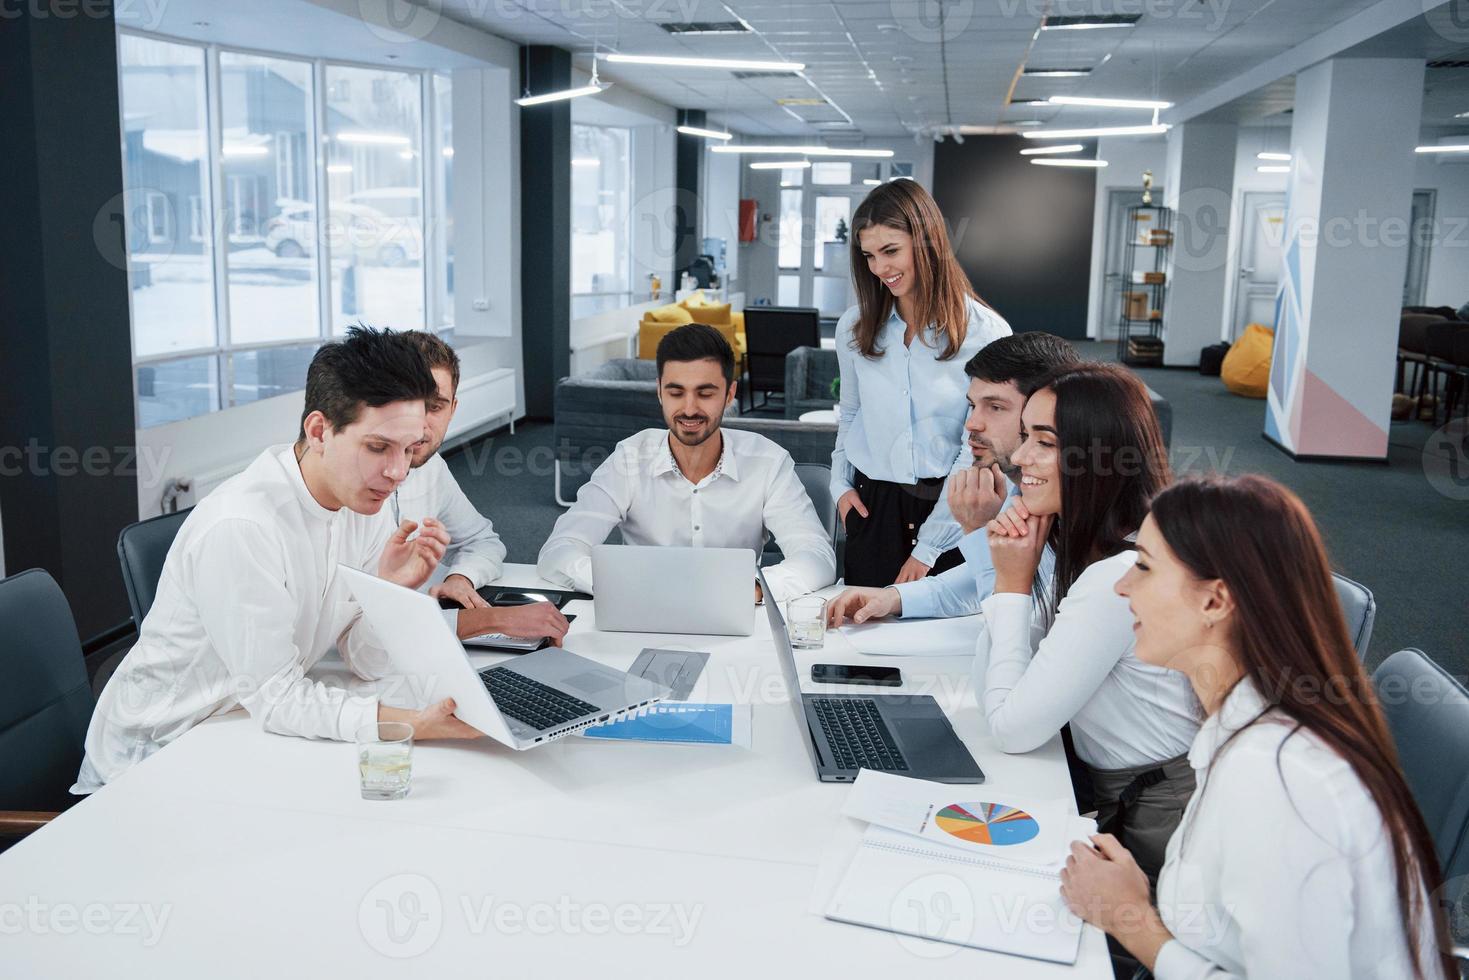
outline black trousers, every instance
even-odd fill
[[[854,508],[849,510],[844,524],[847,538],[843,574],[846,585],[882,587],[893,584],[917,542],[918,532],[933,510],[944,490],[945,478],[925,479],[911,485],[871,479],[857,470],[853,484],[869,515],[865,518]],[[963,563],[962,554],[955,548],[941,554],[929,574],[936,574]]]

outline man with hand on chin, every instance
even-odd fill
[[[904,618],[955,617],[979,613],[981,601],[993,592],[995,576],[985,527],[1018,495],[1017,471],[1009,457],[1021,445],[1021,411],[1027,398],[1049,372],[1081,360],[1068,342],[1048,333],[1030,332],[1001,337],[984,346],[964,367],[971,382],[966,396],[969,408],[964,427],[974,466],[951,473],[945,486],[950,511],[964,533],[958,546],[966,561],[940,574],[882,588],[850,587],[828,604],[828,623],[833,629],[848,619],[856,623],[894,615]],[[1048,578],[1055,559],[1047,550],[1040,573]]]
[[[490,522],[468,500],[439,452],[456,409],[460,369],[459,357],[443,339],[421,330],[389,334],[425,359],[437,387],[427,406],[425,439],[414,451],[410,472],[389,501],[394,520],[437,520],[449,534],[449,547],[443,562],[448,572],[441,583],[430,588],[430,595],[455,601],[462,608],[445,614],[461,640],[491,632],[520,637],[548,637],[559,646],[570,625],[553,603],[542,602],[510,607],[492,607],[476,590],[501,576],[507,550]]]
[[[774,535],[785,558],[779,565],[762,569],[776,601],[825,587],[835,579],[835,553],[787,450],[754,431],[721,429],[720,420],[736,395],[733,349],[717,330],[704,324],[686,324],[666,334],[657,347],[658,395],[667,428],[649,428],[621,442],[578,493],[576,502],[558,521],[540,553],[537,569],[542,578],[584,591],[593,591],[591,552],[617,526],[626,545],[745,548],[761,554],[767,531]],[[754,584],[755,601],[762,598]]]
[[[421,356],[383,332],[354,327],[343,340],[321,346],[308,369],[301,429],[296,443],[272,447],[194,507],[169,549],[153,605],[139,627],[139,638],[104,688],[90,723],[75,793],[91,793],[210,716],[243,707],[263,732],[350,741],[361,726],[379,720],[407,720],[418,738],[473,738],[480,733],[453,717],[454,703],[447,699],[418,712],[381,706],[375,696],[358,696],[304,676],[334,646],[356,677],[375,681],[391,674],[391,664],[337,572],[339,564],[370,571],[407,588],[419,588],[444,556],[449,536],[435,519],[392,525],[378,515],[408,472],[415,449],[424,441],[426,404],[435,394],[434,380]]]

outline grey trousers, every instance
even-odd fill
[[[1154,886],[1164,861],[1167,843],[1182,818],[1183,812],[1195,789],[1195,775],[1186,754],[1167,761],[1127,769],[1103,770],[1087,766],[1094,788],[1098,810],[1098,831],[1113,834],[1128,849]]]

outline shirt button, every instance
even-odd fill
[[[693,530],[697,531],[701,529],[701,525],[695,525]]]

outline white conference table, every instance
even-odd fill
[[[752,747],[605,742],[572,737],[521,753],[487,740],[416,744],[410,797],[388,803],[361,800],[353,745],[262,734],[241,710],[209,720],[0,856],[0,970],[6,977],[487,977],[648,976],[748,977],[764,971],[859,977],[958,976],[1108,978],[1111,974],[1103,935],[1087,926],[1077,964],[1065,967],[830,922],[810,910],[819,871],[832,872],[835,840],[856,825],[838,813],[849,788],[817,781],[788,702],[763,610],[751,638],[597,632],[591,602],[575,602],[567,649],[625,669],[644,647],[677,647],[713,653],[690,701],[750,703],[753,711]],[[992,782],[1037,799],[1069,796],[1069,778],[1059,738],[1033,753],[1010,757],[995,750],[969,690],[967,657],[903,657],[904,690],[934,694]],[[797,652],[806,691],[854,689],[808,682],[811,661],[861,662],[843,635],[829,632],[825,650]],[[501,581],[516,587],[546,587],[531,567],[511,565]],[[347,682],[339,664],[312,673]]]

